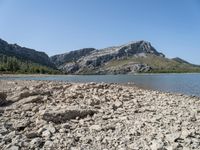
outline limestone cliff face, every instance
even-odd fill
[[[54,62],[55,65],[59,67],[61,65],[65,63],[68,63],[76,61],[82,57],[88,55],[93,51],[96,49],[93,48],[86,48],[78,50],[77,50],[62,54],[56,55],[51,57],[51,61]]]
[[[5,41],[1,39],[0,40],[0,54],[2,54],[8,56],[13,56],[19,59],[24,60],[30,61],[34,63],[38,63],[38,64],[50,67],[55,67],[55,66],[51,61],[47,54],[43,52],[36,51],[36,50],[23,47],[20,46],[16,44],[9,44]]]
[[[83,74],[101,74],[101,73],[105,74],[109,73],[113,74],[120,73],[141,72],[146,72],[152,69],[151,68],[151,67],[146,64],[139,62],[141,63],[135,63],[133,62],[125,64],[120,68],[112,70],[111,68],[105,68],[105,65],[109,62],[110,62],[114,60],[123,60],[133,56],[140,57],[144,57],[148,54],[154,55],[159,57],[163,57],[165,56],[161,53],[157,52],[157,51],[149,42],[143,41],[138,41],[134,42],[131,42],[127,44],[119,46],[111,47],[103,49],[83,49],[59,55],[54,55],[56,56],[51,57],[51,59],[57,66],[60,69],[66,73]]]

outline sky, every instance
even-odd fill
[[[21,46],[27,47],[46,52],[50,56],[82,48],[93,47],[97,49],[124,44],[133,41],[143,40],[148,41],[160,52],[164,53],[168,58],[179,57],[195,64],[200,64],[200,0],[0,0],[0,38],[7,41],[9,43],[16,43]]]

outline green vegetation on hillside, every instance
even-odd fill
[[[146,64],[150,66],[153,69],[146,73],[181,73],[196,72],[200,72],[200,66],[193,65],[189,63],[185,63],[181,62],[175,60],[162,57],[149,54],[145,57],[140,57],[142,56],[135,57],[135,56],[122,59],[116,60],[111,61],[107,63],[104,67],[104,69],[115,68],[117,69],[118,68],[121,66],[125,65],[129,63],[135,62],[136,63]]]
[[[56,74],[60,73],[59,71],[45,66],[40,65],[36,63],[33,63],[29,61],[26,61],[20,60],[15,57],[9,57],[5,55],[0,54],[0,73],[18,73],[29,74],[27,73],[36,74],[34,73],[41,74]]]

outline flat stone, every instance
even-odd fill
[[[49,140],[47,140],[44,145],[44,148],[49,148],[53,147],[53,142]]]
[[[20,149],[19,146],[14,145],[9,148],[7,149],[10,150],[19,150]]]
[[[31,140],[30,144],[30,148],[36,148],[40,147],[40,146],[42,143],[43,142],[41,138],[35,138]]]
[[[35,138],[39,136],[38,133],[37,133],[33,131],[34,132],[30,132],[26,134],[27,139],[28,138],[32,138],[30,139]]]
[[[70,129],[71,127],[72,126],[68,123],[65,123],[61,124],[61,127],[66,129]]]
[[[38,95],[34,96],[31,96],[20,100],[20,104],[32,103],[36,103],[41,101],[42,100],[42,96]]]
[[[56,131],[55,127],[51,124],[50,123],[47,127],[47,130],[51,132],[53,135]]]
[[[95,98],[89,99],[87,100],[89,105],[92,106],[99,105],[100,103],[100,101],[98,97],[93,97]]]
[[[23,91],[13,96],[12,98],[14,101],[18,101],[19,100],[33,95],[32,94],[30,91],[26,90],[24,91]]]
[[[180,132],[175,132],[171,134],[167,134],[165,135],[167,140],[173,143],[174,141],[175,143],[175,139],[176,141],[179,137],[180,139],[181,133]]]
[[[51,132],[48,130],[46,130],[42,132],[42,137],[46,137],[47,138],[51,137]]]
[[[4,128],[6,127],[2,125],[1,127],[0,125],[0,134],[5,135],[9,133],[8,129],[6,128]]]
[[[102,129],[100,125],[93,125],[89,127],[91,129],[89,130],[101,131],[101,129]]]
[[[190,134],[190,132],[189,131],[185,129],[185,131],[184,129],[181,133],[181,137],[183,138],[187,138]]]
[[[112,107],[113,107],[114,110],[118,109],[116,108],[122,107],[123,103],[119,101],[115,101]]]
[[[152,150],[158,150],[163,149],[164,145],[164,143],[162,141],[158,140],[153,140],[152,143],[152,145],[150,146]]]
[[[23,130],[28,126],[31,124],[30,120],[20,120],[22,121],[18,121],[14,123],[14,128],[18,130],[18,131],[22,131]]]
[[[71,109],[67,108],[65,109],[51,110],[47,110],[42,114],[42,118],[47,121],[50,122],[50,121],[56,123],[63,123],[67,121],[67,120],[76,119],[77,117],[79,118],[83,118],[88,116],[89,114],[90,116],[97,112],[96,110],[86,109],[77,109],[79,108]]]

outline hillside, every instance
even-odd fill
[[[71,51],[66,53],[53,56],[49,58],[49,57],[46,53],[37,51],[33,49],[22,47],[16,44],[10,44],[0,38],[0,73],[45,73],[52,74],[61,73],[70,74],[118,74],[141,73],[152,73],[191,72],[200,72],[200,66],[194,65],[182,59],[177,57],[172,59],[166,58],[165,55],[159,52],[152,46],[150,42],[144,41],[140,41],[132,42],[119,46],[115,46],[102,49],[88,48],[84,48],[79,50]]]
[[[59,72],[51,61],[47,54],[31,49],[19,46],[16,44],[9,44],[5,41],[1,39],[0,40],[0,72],[3,73],[57,73]]]
[[[144,41],[138,41],[132,42],[119,46],[108,47],[108,48],[97,50],[99,49],[82,49],[59,55],[56,55],[50,58],[60,70],[67,74],[121,74],[134,73],[141,72],[139,73],[158,72],[200,72],[200,67],[189,63],[179,58],[170,59],[165,57],[165,55],[159,52],[152,46],[150,42]]]
[[[50,60],[47,54],[43,52],[41,52],[31,49],[19,46],[20,45],[14,44],[9,44],[5,41],[1,39],[0,40],[0,54],[3,54],[7,56],[13,57],[13,56],[19,59],[24,60],[30,61],[36,63],[49,67],[54,67],[54,65]]]

